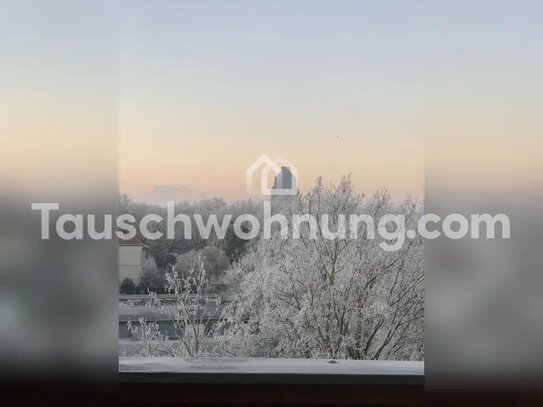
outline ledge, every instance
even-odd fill
[[[424,362],[408,361],[369,361],[347,360],[297,359],[270,359],[216,358],[197,359],[193,358],[121,358],[119,360],[119,374],[121,383],[162,383],[166,384],[185,383],[294,384],[349,384],[422,386],[424,381]]]

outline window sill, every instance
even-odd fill
[[[253,359],[231,358],[226,359],[212,358],[201,359],[185,358],[129,358],[119,358],[120,381],[128,383],[142,382],[163,383],[262,383],[347,384],[422,385],[424,376],[424,362],[406,361],[313,360],[309,359]]]

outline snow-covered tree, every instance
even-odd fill
[[[352,190],[350,177],[346,177],[337,185],[325,185],[321,178],[306,195],[289,201],[279,210],[286,215],[292,231],[294,214],[315,216],[328,215],[328,229],[318,221],[316,238],[312,238],[312,232],[308,221],[301,225],[299,240],[290,234],[285,238],[277,227],[273,230],[272,239],[260,239],[241,260],[242,283],[238,296],[227,308],[224,315],[226,320],[219,328],[217,349],[225,355],[253,357],[387,359],[423,359],[423,246],[420,238],[406,239],[400,250],[388,252],[379,247],[380,239],[371,239],[372,226],[362,221],[332,239],[329,234],[342,230],[341,214],[349,219],[350,215],[367,214],[377,221],[384,214],[404,215],[407,229],[416,229],[415,225],[421,214],[421,205],[409,199],[399,206],[393,206],[388,193],[378,193],[367,202]],[[355,226],[358,232],[356,237],[350,233]]]
[[[148,307],[158,308],[161,314],[171,321],[174,332],[174,336],[170,337],[160,329],[158,322],[149,322],[144,318],[139,318],[139,324],[134,326],[129,322],[129,329],[133,336],[140,341],[139,356],[154,357],[162,356],[193,357],[204,356],[210,354],[208,334],[211,330],[211,323],[218,315],[220,308],[220,299],[208,296],[205,292],[208,281],[203,261],[200,256],[196,256],[187,270],[182,273],[177,271],[174,266],[166,275],[167,282],[166,286],[167,292],[174,295],[174,301],[165,303],[157,298],[156,294],[153,294]]]
[[[213,246],[205,246],[204,248],[198,251],[194,250],[177,257],[175,268],[175,270],[182,274],[185,273],[193,267],[194,262],[197,257],[200,257],[204,265],[209,282],[212,284],[218,281],[225,275],[226,271],[230,265],[229,260],[224,251],[217,247]]]

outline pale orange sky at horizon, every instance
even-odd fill
[[[250,198],[259,198],[258,194],[251,194],[245,189],[246,169],[262,154],[256,152],[230,152],[227,157],[217,157],[211,154],[194,151],[194,160],[181,159],[179,164],[174,160],[156,158],[161,164],[159,168],[152,171],[138,164],[138,160],[131,161],[124,156],[125,149],[121,146],[120,191],[132,195],[135,199],[158,202],[169,197],[175,200],[196,200],[215,197],[220,197],[228,201],[244,200]],[[342,176],[351,174],[353,185],[357,191],[368,196],[381,189],[387,189],[395,200],[401,200],[407,195],[423,197],[424,162],[422,152],[408,146],[411,160],[402,159],[401,154],[388,154],[393,163],[389,165],[381,161],[383,157],[369,157],[361,154],[362,163],[355,162],[354,158],[341,160],[337,157],[322,155],[309,157],[293,154],[286,156],[290,162],[299,172],[298,185],[301,192],[305,193],[313,185],[318,176],[322,176],[326,182],[337,183]],[[160,190],[171,189],[172,195],[156,193]],[[276,154],[267,154],[273,158]]]

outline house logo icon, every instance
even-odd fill
[[[271,159],[267,154],[263,154],[246,170],[246,182],[247,192],[252,193],[257,191],[254,185],[255,175],[260,174],[260,193],[263,195],[296,195],[298,191],[297,185],[298,175],[297,169],[290,164],[287,160],[282,157],[278,157]],[[274,184],[271,188],[268,184],[270,173],[274,174],[275,180]]]

